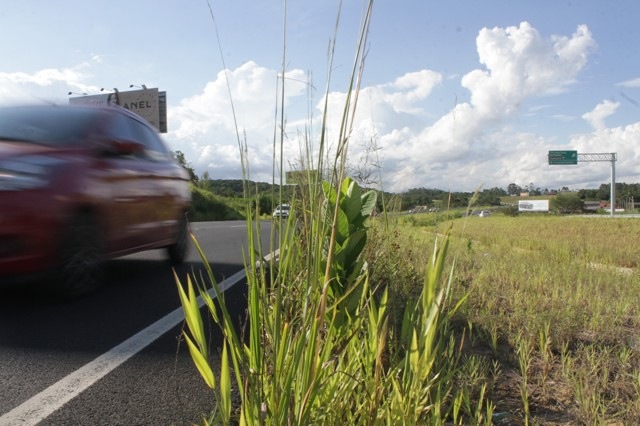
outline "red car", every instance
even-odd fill
[[[33,279],[42,275],[52,276],[60,291],[70,295],[82,294],[98,286],[102,282],[104,260],[149,249],[166,248],[172,261],[180,264],[185,258],[189,237],[186,215],[190,204],[189,175],[175,160],[155,129],[144,120],[128,110],[118,107],[39,105],[0,108],[0,284]]]

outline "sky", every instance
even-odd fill
[[[357,104],[349,139],[349,170],[353,176],[367,176],[385,191],[399,192],[419,187],[461,191],[516,185],[546,189],[596,188],[611,181],[611,163],[601,162],[564,166],[548,165],[549,150],[575,150],[581,153],[617,153],[616,182],[640,183],[640,3],[636,0],[404,0],[376,0],[373,7]],[[168,132],[162,136],[172,150],[180,150],[199,176],[206,171],[212,179],[242,179],[238,139],[246,143],[250,180],[272,182],[274,163],[286,171],[299,169],[306,148],[317,149],[325,99],[328,106],[326,126],[329,153],[336,148],[341,115],[345,106],[365,4],[362,0],[325,1],[244,0],[3,0],[0,4],[0,104],[69,102],[68,92],[98,94],[103,90],[131,90],[130,85],[153,87],[167,93]],[[334,42],[335,50],[329,71],[329,47]]]

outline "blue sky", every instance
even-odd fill
[[[374,2],[360,101],[352,135],[350,158],[352,168],[370,168],[371,161],[364,160],[366,151],[375,147],[384,189],[397,191],[420,187],[471,191],[480,186],[505,188],[510,183],[553,189],[565,186],[578,190],[610,181],[610,166],[606,163],[548,166],[546,157],[549,150],[574,149],[580,152],[617,152],[617,181],[640,182],[640,57],[638,53],[640,2],[634,0],[606,1],[413,0],[400,2],[387,0]],[[61,1],[3,0],[0,9],[0,103],[68,102],[67,92],[98,94],[103,87],[128,90],[130,84],[153,86],[168,93],[169,132],[163,136],[173,150],[181,150],[200,174],[207,171],[212,178],[241,178],[241,169],[227,86],[228,78],[239,127],[248,144],[252,180],[271,181],[277,76],[282,70],[284,1],[128,0]],[[311,114],[318,123],[327,79],[327,50],[334,33],[339,1],[289,1],[287,5],[286,66],[287,79],[285,116],[287,124],[284,163],[285,171],[297,167],[301,145],[300,138]],[[330,89],[329,133],[334,136],[354,56],[363,5],[361,1],[343,1]]]

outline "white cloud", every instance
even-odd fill
[[[482,29],[476,39],[479,67],[461,76],[461,86],[469,91],[468,102],[459,103],[442,115],[433,117],[433,100],[438,92],[456,83],[439,72],[425,69],[409,72],[385,83],[362,88],[350,140],[350,160],[356,164],[374,143],[380,161],[385,190],[401,191],[414,187],[432,187],[456,190],[471,190],[483,183],[488,187],[531,183],[552,189],[556,181],[568,186],[607,181],[609,170],[601,164],[560,167],[547,166],[547,150],[558,149],[551,141],[517,127],[519,117],[539,111],[553,102],[527,110],[521,107],[531,99],[542,96],[548,97],[569,90],[583,68],[595,43],[587,27],[580,25],[572,36],[544,37],[527,22],[515,27]],[[249,61],[237,68],[218,73],[213,80],[203,85],[201,93],[168,105],[169,133],[165,136],[172,149],[180,149],[199,174],[207,170],[212,178],[241,178],[238,138],[246,140],[251,179],[270,182],[272,176],[274,136],[279,134],[281,100],[277,94],[278,72]],[[298,68],[287,72],[284,105],[284,168],[288,170],[300,158],[301,142],[309,135],[316,150],[324,100],[309,99],[306,73]],[[609,130],[604,125],[605,118],[616,111],[616,103],[605,101],[583,117],[596,127],[594,133],[574,136],[569,145],[580,152],[618,152],[620,176],[640,176],[640,162],[634,145],[640,136],[640,123]],[[63,69],[47,69],[32,73],[0,73],[0,97],[5,100],[35,93],[59,93],[65,102],[67,91],[95,93],[99,88],[89,85],[91,65],[101,62],[101,55],[94,55],[89,63]],[[334,149],[347,95],[334,90],[328,97],[327,144]],[[578,117],[560,113],[553,116],[558,120],[574,120]]]
[[[86,93],[95,92],[99,89],[85,82],[91,76],[87,71],[89,64],[84,63],[70,68],[56,69],[52,68],[39,70],[31,74],[23,72],[0,72],[0,96],[3,104],[10,104],[30,102],[66,102],[66,96],[69,91]]]
[[[590,123],[591,126],[596,130],[601,130],[605,128],[604,120],[608,117],[615,113],[615,112],[621,104],[618,102],[614,102],[606,100],[599,104],[590,112],[583,114],[582,118]]]
[[[94,62],[99,63],[103,62],[104,58],[103,55],[95,53],[93,53],[92,55],[91,53],[91,58]]]
[[[249,159],[253,180],[271,180],[272,150],[274,130],[276,89],[278,78],[278,72],[258,66],[255,62],[247,62],[236,69],[219,72],[215,80],[207,83],[201,94],[181,100],[179,105],[169,109],[168,116],[170,131],[166,137],[173,149],[181,150],[197,172],[202,173],[207,170],[212,178],[242,178],[238,140],[247,141]],[[306,88],[304,71],[293,70],[286,74],[285,108],[306,92]]]
[[[553,119],[564,122],[568,122],[576,120],[577,117],[565,114],[556,114],[552,116]]]
[[[618,83],[617,85],[622,87],[633,88],[640,88],[640,77],[637,78]]]
[[[396,111],[416,111],[414,106],[415,102],[426,99],[430,94],[435,86],[441,83],[442,79],[442,75],[430,70],[421,70],[421,71],[409,73],[396,79],[389,87],[394,91],[386,96],[389,96],[386,100]]]
[[[459,175],[464,174],[466,168],[479,168],[489,158],[495,159],[495,153],[501,144],[509,144],[511,139],[498,140],[488,133],[499,125],[518,112],[521,104],[527,99],[542,95],[551,95],[566,90],[586,63],[589,53],[595,44],[587,27],[580,24],[572,37],[556,36],[546,40],[529,24],[524,22],[517,27],[482,29],[476,40],[479,60],[487,69],[475,69],[463,76],[461,84],[471,92],[470,102],[460,104],[429,126],[416,127],[404,143],[405,160],[402,167],[397,167],[398,173],[394,175],[393,163],[387,175],[392,181],[392,188],[396,190],[406,189],[422,180],[423,185],[431,186],[431,182],[443,182],[441,167],[450,170],[445,181],[460,184],[466,183]],[[486,180],[495,181],[504,179],[504,172],[487,171]],[[408,183],[407,173],[408,169],[419,174]],[[437,172],[429,173],[434,166]],[[522,168],[520,160],[517,167]]]
[[[491,186],[542,179],[541,166],[546,164],[546,153],[553,146],[537,135],[518,131],[509,125],[509,120],[520,113],[520,106],[529,99],[540,96],[550,96],[567,90],[576,79],[595,44],[587,27],[581,24],[572,36],[543,37],[529,24],[525,22],[516,27],[484,29],[479,32],[476,42],[480,62],[486,68],[473,70],[462,77],[461,85],[470,91],[470,101],[458,104],[449,112],[438,118],[432,118],[428,105],[429,97],[443,82],[442,74],[429,70],[421,70],[403,75],[388,83],[363,88],[359,96],[358,110],[350,137],[351,162],[360,161],[373,142],[379,153],[386,190],[398,191],[422,186],[469,190],[484,182]],[[208,83],[201,94],[185,100],[170,110],[171,133],[169,137],[175,149],[181,149],[200,173],[207,168],[212,177],[240,177],[240,166],[236,138],[224,73],[219,73],[215,81]],[[272,169],[276,72],[249,62],[236,69],[227,71],[240,130],[248,143],[252,179],[270,181]],[[305,79],[303,71],[293,70],[286,94],[287,118],[284,160],[286,169],[300,157],[300,134],[308,130],[317,148],[318,129],[307,129],[306,88],[302,82],[291,88],[290,83]],[[334,150],[346,98],[345,93],[333,92],[329,94],[326,143]],[[548,180],[565,173],[558,169],[545,170]],[[325,103],[321,99],[315,103],[315,116],[321,115]]]
[[[636,182],[640,181],[640,152],[637,148],[637,142],[640,138],[640,121],[626,126],[601,129],[589,134],[578,135],[572,138],[570,145],[581,153],[617,153],[616,169],[616,181]],[[576,183],[578,187],[594,186],[610,181],[611,169],[609,163],[596,163],[580,163],[580,167],[575,169],[574,175],[570,177],[571,181]]]

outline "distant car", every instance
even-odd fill
[[[487,210],[484,210],[480,212],[479,217],[487,217],[491,216],[491,212]]]
[[[36,277],[50,277],[61,291],[69,295],[82,294],[98,286],[103,280],[104,260],[149,249],[166,248],[172,261],[179,263],[185,259],[189,240],[186,213],[190,204],[189,175],[175,160],[154,128],[140,117],[120,107],[42,105],[0,108],[0,283],[31,281]]]
[[[282,217],[284,218],[289,217],[290,213],[290,205],[288,204],[283,204],[278,206],[277,206],[273,213],[273,217],[275,218]]]

